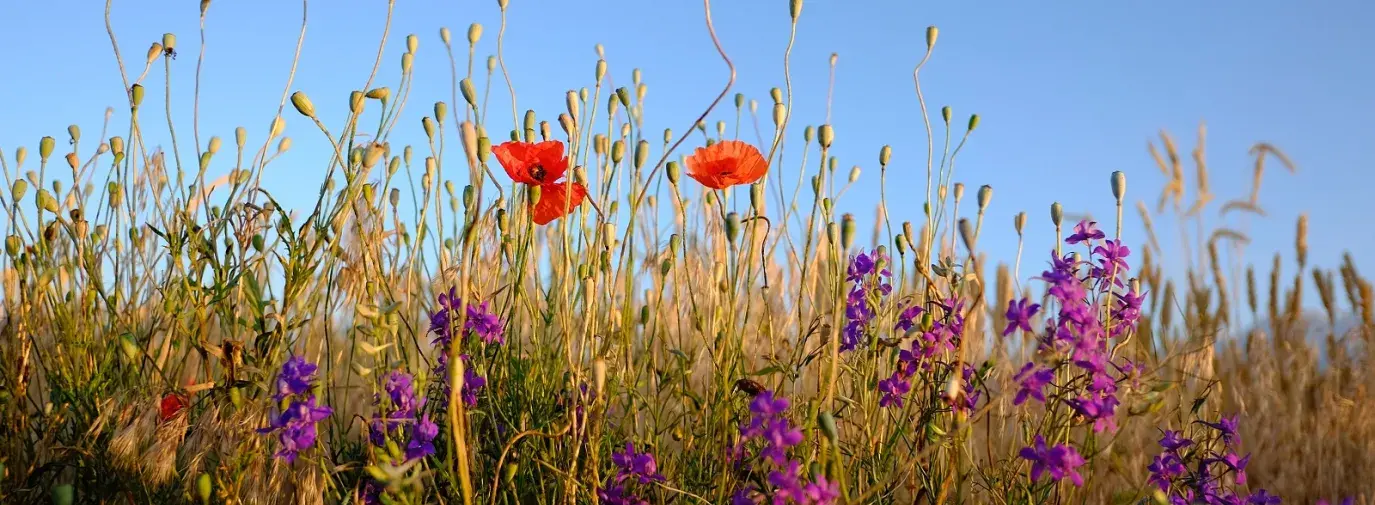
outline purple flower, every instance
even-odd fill
[[[1156,456],[1148,468],[1150,475],[1148,482],[1155,484],[1162,491],[1168,490],[1172,481],[1176,478],[1184,474],[1187,470],[1178,456],[1170,453],[1163,453]]]
[[[633,443],[627,442],[625,452],[613,452],[612,461],[619,469],[614,479],[618,483],[626,479],[634,477],[642,484],[647,484],[651,482],[661,482],[666,479],[657,470],[657,463],[655,457],[648,452],[640,453],[635,452]]]
[[[1074,226],[1074,232],[1065,242],[1072,245],[1097,239],[1103,239],[1106,235],[1097,228],[1097,223],[1093,221],[1082,220]]]
[[[1219,458],[1204,459],[1204,463],[1221,463],[1226,466],[1229,471],[1235,472],[1235,481],[1237,485],[1246,485],[1246,475],[1245,468],[1249,460],[1249,455],[1242,457],[1233,452],[1229,452]]]
[[[469,332],[477,336],[486,344],[496,343],[500,344],[504,343],[504,326],[498,316],[488,310],[488,302],[484,301],[480,304],[470,304],[467,308],[467,320],[464,328]]]
[[[315,378],[315,374],[318,369],[317,365],[307,362],[303,356],[292,356],[284,363],[277,379],[277,393],[272,397],[279,401],[287,396],[304,394],[309,390],[310,384]]]
[[[486,379],[478,374],[472,367],[465,367],[463,388],[460,394],[465,405],[469,407],[473,407],[477,405],[477,399],[478,392],[485,388],[486,383]],[[462,355],[463,359],[467,361],[467,355]]]
[[[1205,422],[1201,423],[1218,430],[1225,444],[1230,445],[1234,443],[1238,438],[1237,433],[1239,422],[1239,415],[1235,415],[1229,418],[1225,417],[1221,418],[1217,423],[1211,423]]]
[[[411,438],[406,448],[406,456],[407,460],[427,457],[435,453],[435,448],[433,442],[437,436],[440,428],[431,420],[428,412],[415,424],[411,431]]]
[[[879,403],[880,407],[896,406],[899,407],[903,406],[905,396],[911,391],[911,383],[899,374],[895,373],[894,375],[886,379],[879,381],[878,389],[882,394]]]
[[[1117,240],[1108,240],[1093,250],[1094,254],[1099,256],[1100,267],[1095,268],[1095,277],[1102,279],[1114,278],[1128,271],[1129,268],[1125,258],[1130,255],[1130,249]]]
[[[1095,433],[1106,431],[1116,431],[1115,410],[1119,402],[1115,396],[1103,396],[1093,395],[1069,400],[1068,404],[1080,415],[1089,420],[1093,421],[1093,429]]]
[[[1180,436],[1182,432],[1170,430],[1165,430],[1163,436],[1158,443],[1163,448],[1170,451],[1175,451],[1193,444],[1192,440]]]
[[[816,475],[811,483],[805,485],[803,491],[806,498],[810,503],[817,505],[829,505],[834,503],[840,496],[839,482],[829,482],[824,475]]]
[[[1040,304],[1032,304],[1028,305],[1029,302],[1025,297],[1020,300],[1015,300],[1010,302],[1006,313],[1006,317],[1008,321],[1007,326],[1001,334],[1006,337],[1019,328],[1025,332],[1033,332],[1032,328],[1030,324],[1030,320],[1040,308]]]
[[[898,321],[895,325],[895,331],[902,331],[904,332],[912,330],[916,325],[917,318],[921,316],[923,310],[920,305],[913,305],[899,314]]]
[[[798,429],[791,427],[786,418],[776,418],[769,423],[763,437],[767,445],[759,454],[763,457],[781,465],[787,461],[786,451],[793,446],[800,444],[803,439],[803,433]]]
[[[1024,448],[1020,451],[1019,456],[1032,462],[1031,477],[1032,481],[1038,481],[1044,473],[1049,473],[1053,481],[1059,481],[1067,477],[1073,483],[1077,486],[1082,486],[1083,479],[1076,469],[1086,462],[1074,448],[1064,444],[1059,444],[1048,448],[1043,437],[1038,434],[1033,446]]]
[[[273,397],[278,401],[290,398],[286,407],[272,419],[270,426],[256,430],[261,434],[277,433],[280,447],[274,456],[281,458],[288,464],[294,463],[300,452],[314,446],[317,434],[316,424],[333,413],[330,407],[317,405],[315,395],[310,391],[317,367],[299,356],[288,359],[278,377],[278,394]]]
[[[847,280],[851,282],[857,282],[861,281],[863,277],[867,276],[874,270],[875,264],[874,260],[868,255],[864,253],[858,253],[852,260],[847,273]]]
[[[1269,494],[1266,490],[1261,489],[1248,496],[1247,503],[1253,505],[1278,505],[1282,503],[1281,499],[1277,496]],[[1321,501],[1318,503],[1326,503]]]
[[[785,462],[779,462],[780,468],[771,472],[768,476],[768,482],[774,489],[772,500],[774,504],[781,505],[788,502],[805,503],[805,494],[803,486],[798,477],[800,462],[796,460],[789,460]]]
[[[1054,369],[1043,367],[1037,368],[1034,363],[1028,362],[1013,378],[1019,385],[1019,389],[1013,400],[1013,405],[1020,405],[1029,397],[1034,398],[1043,403],[1046,401],[1043,391],[1044,387],[1054,380]]]

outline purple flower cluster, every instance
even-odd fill
[[[1043,475],[1048,473],[1052,480],[1057,482],[1067,478],[1077,486],[1083,486],[1083,479],[1076,469],[1085,464],[1085,459],[1071,446],[1064,444],[1048,446],[1042,435],[1037,434],[1033,446],[1022,448],[1018,456],[1033,463],[1030,474],[1032,481],[1039,481]]]
[[[370,425],[370,440],[376,447],[385,447],[388,439],[394,437],[398,440],[404,440],[405,455],[406,461],[426,457],[435,453],[434,441],[439,431],[438,425],[432,421],[429,412],[421,415],[420,411],[426,403],[426,398],[416,393],[412,376],[395,369],[384,378],[382,386],[386,396],[378,395],[374,400],[379,406],[379,412],[374,413]],[[383,406],[383,399],[388,400]]]
[[[842,352],[850,351],[866,341],[865,337],[871,322],[876,317],[878,308],[882,306],[882,301],[893,291],[890,283],[891,272],[887,267],[888,258],[878,249],[869,254],[859,253],[853,257],[847,271],[847,281],[853,284],[847,297],[846,308],[847,322],[842,332],[840,346]]]
[[[931,370],[937,356],[954,350],[958,347],[965,323],[964,300],[958,298],[933,304],[944,312],[944,317],[930,319],[930,327],[918,326],[915,319],[924,313],[920,306],[912,306],[901,314],[895,329],[905,331],[919,331],[919,335],[913,341],[909,349],[900,350],[896,368],[888,378],[879,381],[880,407],[902,407],[906,396],[910,392],[912,377],[920,370]],[[962,410],[972,409],[980,396],[972,382],[973,368],[966,365],[963,374],[964,394],[952,400],[955,408]]]
[[[1214,422],[1199,422],[1206,427],[1197,433],[1198,441],[1178,431],[1165,431],[1159,443],[1163,451],[1154,458],[1147,468],[1150,474],[1148,482],[1167,495],[1171,504],[1180,505],[1204,504],[1209,505],[1270,505],[1282,503],[1280,498],[1261,489],[1248,493],[1242,491],[1247,485],[1246,468],[1250,455],[1240,456],[1236,450],[1241,440],[1237,434],[1238,418],[1234,416]]]
[[[438,298],[437,310],[430,315],[430,331],[436,334],[431,343],[439,349],[434,374],[443,379],[438,382],[441,393],[439,401],[441,405],[447,401],[449,390],[448,372],[449,368],[449,351],[454,339],[454,321],[458,316],[461,301],[453,287],[446,293],[441,293]],[[504,322],[489,308],[489,302],[471,303],[466,307],[466,319],[461,333],[460,345],[467,342],[469,336],[475,336],[486,345],[500,345],[505,343]],[[476,373],[468,354],[461,354],[460,358],[465,362],[464,385],[460,395],[466,405],[471,407],[476,405],[478,392],[486,386],[486,379]]]
[[[609,479],[606,485],[597,491],[601,501],[610,505],[648,505],[649,502],[635,495],[630,487],[635,484],[645,485],[666,480],[658,471],[657,462],[654,456],[647,452],[636,452],[633,443],[627,442],[625,452],[613,452],[612,461],[617,468],[617,473]]]
[[[763,442],[758,455],[771,470],[767,477],[767,485],[759,487],[749,483],[737,491],[732,498],[732,505],[758,505],[767,500],[774,505],[796,504],[801,505],[828,505],[835,503],[840,494],[838,483],[829,481],[823,474],[814,475],[810,482],[802,478],[801,462],[788,456],[789,449],[803,442],[803,434],[799,429],[792,427],[784,414],[791,404],[786,398],[776,397],[772,391],[763,391],[750,402],[751,420],[740,427],[741,441],[734,452],[740,456],[745,455],[744,445],[752,441]]]
[[[299,356],[293,356],[284,363],[276,381],[277,389],[272,398],[285,406],[280,413],[273,417],[271,425],[257,431],[263,434],[277,432],[281,448],[273,455],[282,459],[288,464],[292,464],[297,459],[299,452],[314,446],[317,435],[317,423],[332,414],[332,408],[325,406],[317,405],[316,398],[311,390],[318,367]]]

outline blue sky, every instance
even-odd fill
[[[1273,142],[1298,163],[1300,172],[1292,176],[1271,162],[1260,197],[1270,216],[1244,227],[1253,237],[1249,259],[1267,267],[1274,250],[1286,253],[1286,275],[1292,274],[1293,228],[1299,211],[1310,215],[1310,264],[1335,267],[1343,250],[1352,251],[1365,274],[1375,273],[1375,237],[1362,231],[1375,206],[1368,193],[1375,183],[1366,149],[1375,139],[1375,67],[1367,63],[1375,42],[1375,5],[1359,1],[982,2],[978,3],[810,0],[805,4],[793,53],[794,126],[824,122],[828,57],[839,53],[832,117],[840,166],[861,165],[864,175],[839,208],[855,213],[866,230],[877,194],[877,152],[884,143],[895,148],[888,178],[893,218],[918,220],[925,175],[925,142],[910,72],[924,50],[924,29],[933,23],[942,29],[937,49],[921,76],[934,121],[941,105],[952,105],[958,124],[977,111],[983,120],[959,159],[956,179],[969,186],[965,214],[971,213],[974,189],[988,183],[996,188],[981,245],[995,261],[1011,259],[1016,248],[1011,216],[1023,209],[1030,215],[1023,277],[1038,271],[1051,244],[1047,205],[1058,199],[1072,212],[1092,212],[1100,221],[1111,221],[1110,172],[1122,169],[1129,178],[1128,244],[1143,242],[1133,207],[1138,198],[1153,204],[1164,181],[1145,149],[1161,128],[1169,130],[1187,152],[1199,121],[1207,121],[1211,186],[1221,201],[1249,194],[1252,161],[1246,150],[1257,141]],[[593,84],[594,44],[604,44],[612,78],[623,86],[635,67],[644,71],[648,131],[683,131],[725,83],[726,70],[706,35],[700,1],[641,2],[511,0],[504,52],[522,111],[532,108],[549,121],[563,109],[564,91]],[[104,27],[102,1],[52,0],[43,2],[6,2],[0,9],[6,76],[0,83],[0,148],[10,159],[17,144],[35,147],[43,134],[64,139],[67,124],[78,123],[92,140],[107,106],[123,109],[121,82]],[[300,24],[301,4],[284,0],[215,1],[209,11],[201,110],[202,145],[212,133],[231,145],[234,126],[244,125],[259,145],[282,94]],[[362,87],[372,66],[385,12],[385,1],[314,1],[294,90],[309,92],[326,123],[341,121],[349,91]],[[449,70],[437,30],[449,26],[459,47],[470,22],[485,24],[476,66],[496,50],[497,2],[399,0],[378,82],[396,88],[405,34],[420,35],[415,84],[396,141],[420,143],[419,123],[435,100],[451,101]],[[770,127],[768,88],[783,85],[782,56],[789,28],[787,1],[717,1],[713,7],[716,30],[739,71],[735,90],[760,101],[761,127]],[[115,0],[112,18],[126,65],[137,75],[149,44],[168,31],[178,34],[180,57],[173,62],[173,107],[185,162],[190,163],[190,96],[198,46],[196,1]],[[280,198],[304,207],[324,174],[327,144],[301,116],[288,112],[288,131],[297,147],[269,167],[263,183]],[[499,78],[493,84],[491,122],[504,128],[509,104]],[[144,112],[149,137],[166,139],[160,104]],[[162,102],[161,63],[147,78],[150,101]],[[1156,222],[1172,253],[1177,226],[1163,215]],[[774,169],[796,180],[796,138],[787,163]],[[714,119],[734,120],[728,100]],[[218,162],[212,176],[230,170]],[[127,117],[118,110],[113,126]]]

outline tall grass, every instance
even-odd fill
[[[409,35],[399,77],[382,73],[382,50],[340,124],[325,124],[307,94],[288,85],[261,144],[239,127],[228,145],[218,135],[201,140],[197,88],[191,126],[172,122],[170,59],[183,47],[169,34],[141,59],[127,59],[111,29],[129,109],[92,139],[73,126],[61,150],[53,136],[0,154],[6,185],[3,326],[0,343],[0,496],[5,502],[465,503],[710,503],[1148,503],[1216,491],[1212,504],[1279,494],[1287,503],[1375,497],[1375,408],[1367,346],[1375,331],[1375,295],[1349,255],[1335,271],[1307,264],[1306,217],[1299,220],[1293,255],[1275,255],[1267,278],[1246,262],[1247,223],[1266,218],[1258,194],[1268,159],[1296,169],[1277,147],[1258,143],[1251,195],[1220,203],[1210,189],[1202,127],[1190,163],[1167,133],[1149,151],[1169,182],[1157,198],[1138,198],[1120,171],[1105,178],[1101,194],[1118,209],[1099,237],[1050,201],[1060,267],[1047,267],[1042,251],[1021,251],[1026,212],[1013,219],[1020,243],[1013,265],[988,266],[979,242],[993,188],[965,191],[954,164],[980,120],[928,115],[919,75],[939,36],[931,26],[913,80],[928,134],[924,215],[890,216],[885,185],[892,147],[879,145],[879,210],[871,220],[834,210],[859,173],[837,173],[831,125],[803,126],[802,145],[790,145],[792,81],[786,73],[764,107],[774,127],[750,143],[769,163],[768,175],[719,191],[706,186],[691,148],[727,145],[728,118],[758,122],[758,102],[731,92],[736,70],[716,37],[707,0],[704,20],[730,75],[719,96],[683,129],[647,132],[643,82],[613,89],[599,60],[595,82],[567,93],[562,111],[488,110],[490,93],[513,93],[502,55],[506,0],[498,0],[503,18],[495,55],[475,74],[471,62],[483,28],[469,27],[467,72],[454,57],[463,44],[440,32],[453,69],[453,96],[423,118],[419,145],[393,145],[410,97],[417,36]],[[322,135],[332,147],[317,199],[302,209],[283,208],[260,176],[291,144],[287,123],[296,135]],[[508,142],[562,141],[568,175],[534,184],[515,183]],[[1157,442],[1167,429],[1192,442],[1175,456],[1190,467],[1170,477],[1152,466],[1171,454]],[[1155,234],[1178,231],[1184,251],[1165,251]],[[1309,282],[1316,284],[1323,316],[1305,313]],[[554,205],[565,216],[537,225],[532,209]],[[1122,236],[1126,219],[1142,219],[1147,236]],[[788,61],[803,3],[792,0]],[[166,118],[140,114],[147,100],[163,100]],[[1183,272],[1164,271],[1161,256],[1187,257]],[[587,201],[552,200],[585,185]],[[153,145],[145,133],[165,129],[169,145]],[[1242,479],[1235,457],[1249,454]]]

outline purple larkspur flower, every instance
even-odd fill
[[[1033,332],[1030,322],[1031,319],[1040,308],[1040,304],[1029,303],[1028,298],[1021,298],[1023,299],[1010,301],[1006,312],[1007,326],[1002,332],[1002,336],[1008,336],[1016,330],[1020,328],[1023,332]]]
[[[504,325],[498,316],[489,310],[487,300],[478,304],[470,304],[467,308],[467,320],[465,324],[465,329],[472,334],[476,335],[486,344],[504,344]]]
[[[289,464],[294,463],[300,452],[315,446],[317,434],[316,424],[332,414],[332,409],[327,406],[318,405],[314,394],[310,392],[316,365],[306,362],[304,358],[293,357],[284,364],[278,380],[280,397],[278,401],[289,400],[281,412],[274,416],[269,426],[256,431],[261,434],[277,433],[280,448],[274,455]],[[289,380],[282,380],[283,376]]]
[[[899,374],[895,373],[894,375],[886,379],[879,381],[878,389],[882,396],[879,402],[880,407],[886,407],[891,406],[902,407],[904,403],[904,399],[911,389],[911,383]]]
[[[806,498],[809,503],[817,505],[829,505],[835,503],[840,496],[839,483],[830,481],[823,475],[815,475],[812,481],[805,486],[803,491]]]
[[[1170,451],[1177,451],[1182,448],[1187,447],[1193,444],[1193,440],[1181,436],[1181,431],[1165,430],[1158,444],[1163,448]]]
[[[1282,503],[1281,497],[1269,494],[1265,489],[1259,489],[1248,497],[1246,503],[1252,505],[1278,505]]]
[[[272,398],[279,401],[288,396],[304,394],[309,391],[311,383],[315,380],[315,375],[318,369],[317,365],[310,363],[302,356],[291,356],[283,365],[277,379],[277,391]]]
[[[1213,423],[1203,422],[1203,424],[1217,430],[1221,436],[1225,444],[1231,445],[1239,439],[1237,430],[1239,425],[1239,415],[1234,415],[1231,417],[1221,417],[1217,423]]]
[[[1083,479],[1076,469],[1084,464],[1085,460],[1073,447],[1063,444],[1048,447],[1043,436],[1038,434],[1032,446],[1023,448],[1019,453],[1020,458],[1033,462],[1030,475],[1033,481],[1039,481],[1043,474],[1049,473],[1052,480],[1057,481],[1067,478],[1077,486],[1082,486]]]
[[[1156,456],[1148,467],[1150,474],[1148,482],[1156,485],[1162,491],[1168,490],[1173,480],[1185,474],[1187,469],[1177,455],[1170,453],[1163,453]]]
[[[768,482],[774,489],[772,496],[773,504],[781,505],[788,502],[801,503],[805,502],[805,494],[803,485],[798,476],[800,469],[800,462],[796,460],[788,460],[783,462],[778,462],[780,467],[776,470],[770,472],[768,476]]]
[[[1074,233],[1069,236],[1065,241],[1071,245],[1092,240],[1105,238],[1105,234],[1097,228],[1097,223],[1094,221],[1082,220],[1074,226]]]
[[[1245,485],[1247,480],[1247,475],[1245,469],[1250,459],[1249,455],[1243,457],[1238,455],[1234,452],[1229,452],[1222,456],[1217,458],[1209,458],[1204,460],[1205,463],[1220,463],[1226,467],[1229,472],[1234,472],[1236,484],[1240,486]]]
[[[618,468],[618,472],[614,479],[617,483],[633,477],[642,484],[647,484],[653,482],[661,482],[665,480],[664,476],[658,472],[656,458],[648,452],[636,452],[632,442],[626,442],[625,452],[613,452],[612,461]]]
[[[1093,421],[1093,429],[1095,433],[1106,431],[1116,431],[1115,411],[1119,401],[1115,396],[1090,395],[1069,400],[1068,403],[1074,411],[1086,419]]]
[[[408,460],[421,458],[430,456],[435,453],[435,448],[433,443],[439,432],[439,426],[431,420],[430,416],[427,412],[421,419],[416,422],[411,430],[411,437],[406,448],[406,457]]]
[[[1130,254],[1130,248],[1117,240],[1107,240],[1101,245],[1096,247],[1093,252],[1097,256],[1100,265],[1094,269],[1095,277],[1102,279],[1111,277],[1115,278],[1129,271],[1129,266],[1126,259]]]
[[[1054,370],[1046,367],[1037,367],[1033,362],[1027,362],[1013,378],[1020,386],[1014,397],[1013,404],[1020,405],[1029,397],[1044,403],[1046,399],[1043,392],[1044,387],[1054,381]]]

